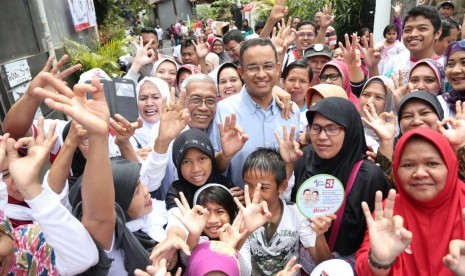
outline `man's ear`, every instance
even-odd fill
[[[438,28],[440,29],[434,34],[434,38],[435,40],[439,39],[440,35],[441,37],[442,32],[442,28]]]
[[[280,184],[278,188],[278,190],[279,194],[283,194],[286,190],[288,186],[288,182],[287,180],[283,180]]]
[[[241,77],[242,78],[243,78],[244,70],[242,66],[238,66],[237,69]]]

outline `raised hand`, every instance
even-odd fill
[[[225,117],[224,126],[220,121],[218,124],[219,131],[221,144],[221,148],[223,156],[230,159],[239,151],[240,151],[249,138],[247,134],[246,135],[240,126],[236,125],[236,114],[232,113],[229,117],[229,115]]]
[[[372,257],[374,261],[382,265],[386,265],[392,263],[408,246],[411,242],[412,238],[412,233],[403,227],[403,218],[397,215],[393,217],[396,191],[390,189],[386,202],[385,208],[383,210],[382,195],[380,191],[376,191],[375,202],[374,219],[366,202],[362,202],[362,207],[367,223],[370,239],[370,245]]]
[[[5,160],[7,149],[7,141],[10,136],[10,134],[8,133],[6,133],[2,136],[0,136],[0,166],[2,165]]]
[[[74,121],[73,122],[72,120],[70,129],[67,137],[64,143],[66,143],[71,146],[75,148],[77,148],[83,141],[87,136],[87,132],[81,125]]]
[[[140,149],[138,149],[137,154],[138,156],[144,160],[147,158],[148,154],[152,151],[152,147],[148,146],[144,147]]]
[[[395,116],[393,112],[384,112],[378,115],[374,106],[371,102],[363,107],[363,113],[362,120],[375,131],[377,135],[381,141],[393,141],[395,137],[396,129],[396,125]]]
[[[275,1],[275,3],[270,13],[269,17],[272,21],[277,22],[278,22],[283,18],[287,16],[288,12],[288,7],[285,5],[287,4],[287,0],[277,0],[279,1]]]
[[[181,249],[185,255],[190,256],[190,252],[189,247],[183,239],[176,235],[169,235],[165,240],[156,245],[151,254],[150,259],[155,270],[163,269],[161,268],[165,267],[169,270],[176,264],[177,258],[177,251]],[[167,261],[165,263],[161,262],[163,258]]]
[[[82,68],[82,65],[78,64],[71,67],[61,72],[60,71],[63,66],[68,60],[68,55],[63,55],[61,59],[59,60],[55,66],[52,65],[54,60],[54,56],[50,56],[47,61],[46,65],[44,67],[39,73],[31,82],[25,95],[30,96],[34,99],[41,102],[44,98],[39,94],[33,93],[34,89],[40,87],[51,91],[55,90],[49,86],[48,80],[43,77],[47,74],[43,73],[49,73],[58,80],[62,80],[67,77],[71,75]]]
[[[283,159],[286,163],[294,163],[302,157],[303,153],[300,149],[300,145],[295,139],[295,126],[291,127],[290,133],[288,133],[287,128],[284,124],[283,126],[283,137],[282,139],[276,131],[274,133],[275,137],[278,141],[280,154]]]
[[[450,118],[445,119],[437,122],[438,129],[448,140],[454,151],[458,151],[461,148],[465,146],[465,102],[457,101],[456,104],[456,119]],[[445,129],[445,124],[449,124],[452,128]]]
[[[341,42],[339,42],[339,48],[341,48],[343,55],[344,62],[347,66],[352,67],[358,67],[362,64],[361,63],[360,51],[357,46],[357,34],[353,32],[352,37],[352,43],[350,43],[348,34],[344,34],[345,42],[345,47],[343,46]]]
[[[255,189],[253,197],[251,202],[248,185],[245,185],[244,189],[245,197],[245,202],[246,206],[245,208],[235,196],[234,200],[242,213],[244,218],[244,225],[249,233],[253,233],[257,229],[266,223],[270,221],[272,215],[269,211],[266,201],[258,202],[260,197],[261,184],[259,183]]]
[[[276,275],[277,276],[292,276],[296,274],[298,270],[299,272],[301,268],[301,265],[299,264],[295,264],[297,257],[295,256],[291,258],[286,265],[283,270],[279,271]]]
[[[136,122],[131,123],[122,116],[119,114],[115,114],[115,118],[110,118],[110,129],[114,132],[116,137],[115,142],[117,144],[120,142],[129,142],[130,137],[132,137],[137,129],[141,128],[143,124],[143,120],[139,117]]]
[[[193,45],[194,45],[195,50],[199,59],[205,59],[209,52],[209,46],[208,42],[200,43],[202,42],[197,43],[193,40],[191,40]]]
[[[395,75],[391,73],[391,78],[394,84],[394,89],[389,85],[387,85],[387,87],[394,97],[396,110],[397,110],[400,102],[403,98],[404,97],[413,90],[413,86],[410,82],[406,85],[404,85],[404,80],[403,71],[399,69],[398,76],[399,74],[399,79],[397,79]]]
[[[162,109],[162,113],[160,117],[160,129],[158,138],[162,139],[166,139],[170,141],[176,138],[186,126],[190,118],[188,112],[187,108],[183,107],[186,99],[186,91],[182,90],[181,94],[177,102],[175,96],[175,89],[171,87],[170,94],[170,102],[168,106],[165,96],[163,99]]]
[[[34,92],[46,98],[45,102],[50,108],[61,112],[69,116],[78,123],[82,125],[87,131],[89,136],[92,135],[108,135],[110,113],[105,99],[105,95],[102,86],[97,78],[93,78],[91,85],[87,84],[79,84],[74,86],[73,90],[72,90],[60,81],[54,78],[51,74],[46,73],[44,77],[59,94],[54,93],[41,88],[36,88]],[[85,94],[90,92],[93,93],[93,99],[87,100]]]
[[[395,5],[391,7],[394,9],[396,16],[400,16],[403,8],[404,6],[404,4],[399,1],[397,1]]]
[[[219,237],[220,241],[222,241],[230,245],[237,250],[240,250],[240,248],[237,248],[240,241],[245,238],[248,233],[247,229],[242,229],[243,220],[243,216],[241,212],[239,212],[234,221],[232,225],[228,223],[224,224],[219,230]]]
[[[465,240],[452,240],[449,244],[449,253],[443,257],[443,261],[447,268],[453,272],[457,276],[465,276]],[[462,211],[462,217],[465,223],[465,208]]]
[[[142,66],[153,62],[157,60],[158,58],[158,53],[154,52],[153,49],[149,49],[149,48],[153,42],[153,39],[149,39],[151,40],[144,46],[142,37],[140,37],[140,40],[138,44],[136,41],[132,41],[133,46],[136,48],[136,54],[133,61],[133,64],[137,64],[138,66]]]
[[[182,217],[177,214],[178,213],[173,213],[184,225],[191,235],[196,236],[200,236],[204,229],[208,218],[209,214],[208,210],[203,207],[199,205],[196,205],[191,209],[183,193],[181,192],[179,193],[181,200],[174,198],[175,202],[179,209],[182,215]]]
[[[310,218],[311,224],[312,229],[314,230],[317,236],[320,236],[327,232],[330,227],[331,227],[332,221],[336,219],[336,215],[334,214],[328,214],[324,216],[318,215],[314,217]]]
[[[134,271],[134,275],[139,276],[171,276],[171,273],[167,272],[167,260],[165,259],[161,259],[158,264],[159,269],[152,265],[150,265],[146,267],[146,271],[140,270],[142,269],[137,269]],[[175,276],[181,276],[182,270],[180,266],[176,272]]]
[[[293,44],[297,36],[295,30],[284,24],[284,19],[282,19],[282,24],[278,23],[277,28],[278,26],[278,32],[275,26],[274,28],[273,28],[271,40],[276,49],[277,53],[279,57],[284,57],[285,54],[288,47],[288,46]]]
[[[277,104],[281,110],[281,116],[286,120],[290,118],[290,117],[293,112],[293,103],[292,103],[290,94],[281,88],[277,86],[274,86],[272,90],[274,98]]]
[[[326,28],[330,26],[334,23],[334,17],[332,14],[332,5],[330,2],[329,4],[325,4],[325,5],[323,8],[323,16],[321,20],[321,24],[320,27]]]
[[[48,160],[50,151],[55,144],[58,137],[54,133],[56,124],[52,124],[46,136],[43,130],[44,118],[40,116],[38,123],[38,134],[36,138],[30,137],[22,138],[17,141],[11,138],[8,138],[7,143],[7,150],[10,162],[9,165],[9,170],[10,174],[21,193],[28,201],[39,195],[42,190],[40,183],[40,173],[44,164]],[[23,157],[19,156],[18,151],[22,146],[27,146],[28,150],[27,156]],[[24,173],[25,168],[27,168],[27,173]]]
[[[383,51],[383,46],[376,48],[374,46],[374,40],[373,33],[370,33],[370,40],[369,44],[364,38],[362,41],[362,51],[364,51],[364,62],[369,68],[377,67],[382,58],[381,53],[382,49]]]

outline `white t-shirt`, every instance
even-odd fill
[[[163,40],[163,30],[160,28],[155,28],[155,30],[157,33],[158,39],[159,41]]]
[[[299,257],[299,244],[301,243],[306,248],[315,246],[316,238],[316,234],[311,227],[310,222],[303,216],[299,212],[296,205],[287,205],[286,202],[282,201],[284,209],[281,220],[274,235],[268,244],[266,238],[265,227],[262,226],[249,236],[252,260],[252,275],[274,275],[285,267],[288,261],[294,256]],[[299,260],[295,263],[300,263]]]

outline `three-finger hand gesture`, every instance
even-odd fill
[[[219,230],[219,237],[220,241],[222,241],[230,245],[237,250],[241,249],[236,247],[242,239],[245,238],[248,233],[248,231],[242,227],[243,223],[243,217],[242,212],[239,212],[234,220],[232,225],[228,223],[224,224]]]
[[[221,144],[221,148],[223,156],[230,159],[239,151],[240,151],[249,138],[249,137],[236,123],[236,114],[232,114],[225,117],[224,127],[220,121],[218,124],[219,131]]]
[[[449,246],[449,253],[443,257],[443,261],[447,268],[453,272],[457,276],[465,276],[465,240],[456,240],[450,241]],[[462,217],[465,224],[465,209],[462,209]]]
[[[208,210],[203,207],[199,205],[196,205],[191,209],[183,193],[181,192],[179,193],[181,200],[174,198],[175,202],[179,209],[182,215],[182,217],[175,213],[173,213],[184,225],[191,235],[196,236],[200,236],[204,229],[208,218],[209,214]]]
[[[300,149],[300,146],[298,142],[296,142],[295,135],[296,135],[295,126],[291,127],[290,133],[288,133],[287,128],[284,124],[283,127],[283,135],[282,139],[276,131],[274,133],[275,137],[278,141],[280,154],[283,159],[286,163],[294,163],[302,157],[303,153]]]
[[[235,196],[234,200],[242,213],[244,218],[244,225],[249,233],[253,233],[257,229],[270,220],[272,215],[269,211],[266,201],[259,202],[261,186],[260,182],[255,189],[254,194],[252,200],[251,200],[249,192],[249,186],[245,185],[244,189],[245,199],[245,203],[246,205],[245,208]]]

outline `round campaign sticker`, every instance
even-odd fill
[[[296,201],[299,210],[305,217],[310,218],[315,216],[320,213],[321,215],[335,213],[343,203],[345,193],[344,188],[340,180],[333,176],[328,174],[318,174],[306,180],[300,187],[297,194]]]

